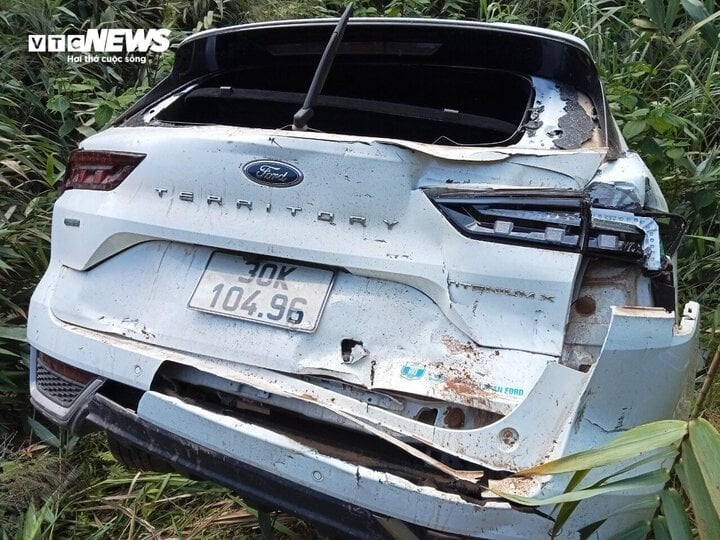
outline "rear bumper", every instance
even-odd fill
[[[209,448],[200,445],[160,428],[101,395],[95,395],[86,405],[88,421],[104,430],[116,438],[159,456],[190,476],[206,478],[237,491],[253,505],[282,510],[302,517],[325,531],[340,535],[345,538],[389,538],[388,534],[368,510],[349,504],[316,491],[308,489],[277,475],[269,473]]]
[[[157,392],[156,379],[163,365],[178,364],[240,384],[328,410],[342,409],[375,425],[390,426],[400,434],[409,420],[347,396],[313,386],[309,395],[306,383],[279,373],[170,349],[62,322],[51,313],[50,298],[56,276],[47,274],[32,299],[28,328],[29,343],[62,362],[97,375],[138,394],[129,410],[92,390],[87,390],[68,408],[51,407],[32,379],[31,394],[35,405],[59,424],[75,428],[83,417],[118,437],[176,463],[180,469],[227,485],[255,503],[296,513],[342,537],[383,538],[384,529],[375,531],[375,516],[387,516],[423,528],[486,538],[535,538],[548,534],[553,522],[542,515],[521,511],[498,499],[460,496],[452,488],[444,490],[360,464],[353,460],[324,454],[322,449],[264,427],[205,409]],[[484,458],[512,462],[512,467],[498,469],[513,471],[540,462],[536,455],[548,439],[554,442],[552,458],[599,445],[632,426],[661,418],[682,416],[686,382],[691,384],[695,363],[698,305],[689,303],[679,325],[675,325],[674,316],[661,310],[615,307],[599,360],[587,374],[553,363],[521,405],[501,420],[478,430],[454,430],[454,440],[438,438],[443,430],[432,428],[437,449],[464,438],[469,444],[465,446]],[[574,531],[627,505],[625,497],[607,497],[582,506]],[[512,427],[523,437],[513,452],[497,452],[499,431]],[[564,487],[564,479],[556,478],[542,487],[543,494],[553,494]],[[608,525],[620,531],[623,524],[618,520]]]
[[[202,409],[175,398],[151,391],[145,392],[139,402],[137,412],[121,406],[95,390],[79,395],[70,414],[58,417],[43,406],[44,396],[37,388],[33,391],[35,407],[66,425],[93,424],[116,438],[162,458],[187,475],[209,479],[234,490],[253,505],[283,511],[300,516],[327,533],[343,538],[372,539],[393,538],[381,522],[400,520],[419,531],[430,529],[470,537],[508,539],[548,535],[553,522],[541,514],[514,509],[507,503],[495,500],[477,504],[430,487],[420,486],[392,474],[377,471],[322,454],[316,449],[257,425]]]

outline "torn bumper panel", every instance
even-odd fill
[[[258,391],[272,397],[278,405],[315,418],[323,411],[330,415],[341,412],[354,428],[367,431],[366,427],[382,427],[390,437],[415,441],[493,470],[516,471],[568,453],[602,443],[615,432],[645,422],[682,414],[676,408],[687,388],[685,374],[693,374],[697,335],[698,305],[692,303],[687,306],[680,325],[675,325],[674,316],[661,309],[643,308],[615,308],[604,345],[595,364],[585,373],[554,362],[547,362],[528,393],[502,418],[486,426],[470,429],[455,429],[430,425],[402,415],[390,407],[377,406],[350,393],[270,369],[186,353],[65,323],[53,316],[47,303],[50,292],[48,287],[40,287],[33,300],[32,326],[43,329],[44,343],[52,345],[51,354],[58,359],[143,391],[149,390],[164,364],[185,366]],[[654,381],[652,401],[639,398],[638,392],[650,380]],[[499,355],[496,362],[509,363],[513,358]],[[36,336],[30,335],[30,342],[36,344]]]
[[[248,467],[263,471],[262,476],[274,477],[313,498],[343,501],[345,510],[354,508],[369,510],[373,514],[389,516],[418,525],[457,534],[466,534],[471,530],[476,537],[517,538],[550,531],[551,520],[536,514],[511,510],[510,505],[503,502],[478,504],[466,501],[460,496],[413,484],[398,476],[379,472],[325,455],[312,448],[262,427],[208,411],[185,403],[177,399],[148,391],[141,400],[134,420],[152,432],[171,433],[202,448],[242,463],[244,468]],[[360,538],[372,537],[372,520],[367,520]],[[315,509],[314,514],[323,514],[321,505]],[[261,494],[253,493],[250,499],[263,498]],[[280,508],[287,504],[284,500],[277,500]],[[91,412],[90,419],[99,423],[107,423],[94,419]]]

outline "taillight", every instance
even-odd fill
[[[432,200],[460,231],[469,236],[510,243],[535,244],[574,251],[581,249],[584,240],[582,199],[576,196],[550,195],[546,197],[537,197],[506,195],[476,195],[465,193],[439,195]]]
[[[55,373],[64,377],[70,380],[84,385],[97,377],[97,376],[64,363],[42,352],[38,351],[37,358],[38,362]]]
[[[124,152],[74,150],[70,155],[63,181],[60,188],[60,192],[70,189],[86,189],[107,191],[116,188],[135,168],[146,156],[145,154]]]
[[[428,194],[439,209],[460,232],[467,236],[483,240],[592,254],[640,262],[647,270],[656,271],[664,267],[668,257],[674,253],[685,230],[686,223],[680,215],[620,210],[592,206],[590,198],[581,193],[531,192],[512,193],[506,192],[444,192],[428,191]]]

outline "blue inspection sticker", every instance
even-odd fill
[[[416,380],[422,378],[425,374],[426,370],[424,367],[410,364],[404,364],[401,369],[401,377],[411,380]]]

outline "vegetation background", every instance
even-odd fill
[[[175,475],[131,474],[113,460],[100,435],[79,439],[48,430],[30,410],[27,395],[27,347],[24,328],[29,298],[48,261],[51,208],[69,151],[83,138],[97,132],[165,75],[172,66],[172,52],[148,55],[146,64],[69,64],[64,53],[28,53],[27,34],[76,34],[93,27],[170,28],[174,45],[192,31],[259,20],[337,16],[345,6],[331,0],[27,0],[23,2],[0,0],[0,538],[79,537],[83,538],[128,537],[236,538],[276,530],[290,537],[308,537],[314,534],[299,521],[260,515],[228,491],[210,483],[193,481]],[[685,216],[691,228],[680,250],[680,300],[697,299],[703,307],[703,349],[706,355],[716,344],[720,327],[720,189],[720,87],[718,29],[720,11],[712,0],[643,0],[616,1],[534,0],[491,2],[483,0],[357,0],[354,16],[408,16],[458,18],[537,25],[576,34],[586,40],[602,74],[610,107],[632,149],[639,152],[661,184],[672,210]],[[720,418],[720,390],[713,387],[704,415],[717,425]]]

